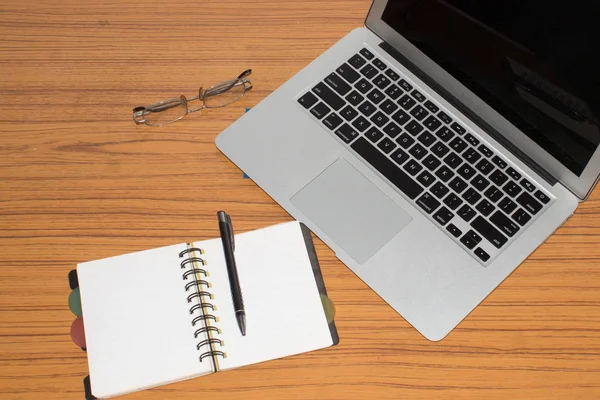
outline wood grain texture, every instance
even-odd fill
[[[216,210],[222,208],[232,213],[238,232],[290,220],[288,215],[217,150],[213,142],[218,133],[349,31],[363,23],[369,0],[303,0],[289,1],[175,0],[163,2],[47,0],[42,2],[0,0],[0,22],[0,136],[0,399],[82,399],[82,379],[87,373],[86,355],[71,342],[68,329],[74,318],[67,306],[68,289],[67,272],[80,262],[195,239],[217,237]],[[337,347],[183,382],[126,396],[133,399],[399,399],[599,399],[600,391],[600,189],[566,223],[442,342],[432,343],[424,339],[334,257],[323,243],[316,241],[327,289],[337,308],[337,326],[342,341]],[[193,95],[198,87],[235,76],[246,68],[253,68],[254,91],[227,108],[197,113],[173,125],[154,129],[132,123],[130,108],[180,94]]]

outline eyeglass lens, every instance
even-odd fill
[[[237,79],[233,79],[218,84],[211,87],[206,90],[203,95],[204,104],[206,108],[216,108],[225,106],[237,100],[244,95],[246,88],[243,80]]]
[[[148,107],[144,112],[144,119],[148,125],[161,125],[179,120],[187,114],[187,107],[185,101],[180,98],[171,98]]]

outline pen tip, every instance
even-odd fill
[[[246,318],[244,313],[237,313],[236,318],[237,316],[238,323],[242,336],[245,336],[246,334]]]

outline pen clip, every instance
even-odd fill
[[[227,222],[229,230],[230,237],[232,246],[232,250],[235,251],[235,237],[232,223],[231,218],[228,213],[227,215],[226,213]]]

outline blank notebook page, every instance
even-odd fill
[[[210,373],[212,368],[208,362],[200,363],[193,332],[187,299],[178,253],[186,248],[185,243],[79,264],[77,270],[81,294],[92,394],[101,398],[122,394]]]
[[[212,285],[211,291],[215,296],[211,302],[218,307],[214,313],[219,319],[218,327],[223,331],[218,337],[225,342],[222,350],[226,352],[227,358],[218,360],[220,369],[229,369],[331,346],[333,342],[316,283],[299,222],[294,221],[236,235],[235,244],[235,255],[247,320],[247,335],[242,337],[235,317],[226,267],[220,238],[195,244],[205,249],[208,262],[206,268],[210,273],[208,279]]]

